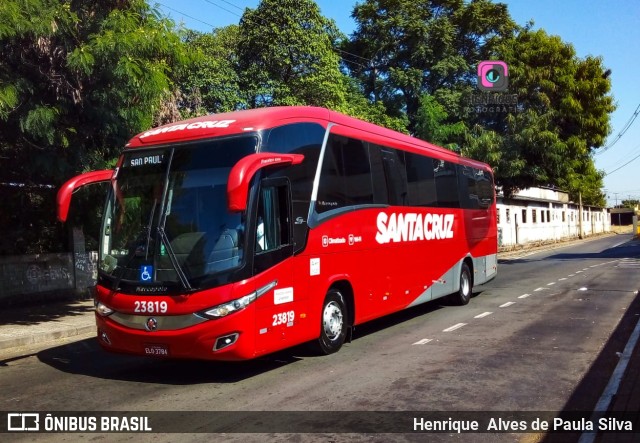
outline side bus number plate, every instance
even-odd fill
[[[167,345],[163,344],[144,344],[144,354],[149,356],[168,357],[169,355],[169,349]]]

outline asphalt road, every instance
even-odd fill
[[[542,434],[503,433],[499,434],[420,434],[409,427],[406,434],[361,434],[331,433],[332,426],[339,424],[349,430],[349,423],[374,418],[340,411],[531,411],[535,414],[572,410],[591,410],[597,401],[638,318],[640,279],[640,241],[631,242],[630,235],[618,235],[500,262],[498,278],[478,289],[468,306],[458,307],[434,302],[356,328],[354,340],[336,354],[318,358],[301,347],[254,361],[238,364],[157,360],[106,354],[90,338],[0,362],[0,411],[178,411],[162,420],[173,420],[179,430],[219,429],[237,431],[239,415],[231,415],[225,429],[225,417],[192,411],[306,411],[298,414],[271,414],[263,418],[264,429],[277,431],[287,422],[303,421],[309,416],[321,424],[316,434],[218,434],[215,441],[407,441],[532,442],[545,440]],[[88,435],[84,439],[114,441],[191,441],[212,440],[206,434],[129,434]],[[73,441],[80,437],[67,434],[9,434],[9,440]]]

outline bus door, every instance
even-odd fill
[[[293,242],[291,193],[289,179],[282,178],[269,178],[261,180],[254,208],[254,236],[253,260],[257,288],[272,288],[259,298],[256,305],[256,350],[260,353],[279,349],[292,340],[298,313],[295,308],[297,299],[301,294],[295,292],[300,288],[296,285],[293,264]]]

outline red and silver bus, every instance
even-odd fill
[[[355,325],[444,296],[461,305],[469,302],[474,284],[483,284],[497,273],[496,205],[491,167],[417,139],[322,108],[306,107],[275,107],[205,116],[167,125],[136,135],[126,146],[114,170],[90,172],[69,180],[58,192],[58,219],[65,221],[74,189],[88,184],[108,180],[110,185],[101,227],[96,302],[97,338],[105,350],[130,354],[218,360],[247,360],[305,342],[314,342],[321,353],[334,353],[348,340]]]

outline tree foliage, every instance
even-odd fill
[[[128,138],[134,133],[150,127],[162,99],[172,88],[173,77],[187,60],[187,54],[170,21],[163,18],[143,0],[113,0],[98,2],[62,0],[4,0],[0,6],[0,156],[2,160],[0,183],[15,183],[29,187],[58,185],[80,171],[100,167],[112,160]],[[4,201],[4,212],[19,212],[20,199]],[[53,220],[52,212],[41,216]],[[8,221],[3,217],[3,229]]]
[[[357,30],[348,38],[339,32],[334,22],[323,16],[314,0],[261,0],[256,9],[247,9],[238,24],[203,33],[178,28],[142,0],[109,0],[98,2],[75,0],[2,0],[0,6],[0,192],[4,204],[0,228],[11,233],[0,246],[0,254],[19,240],[33,251],[46,250],[47,239],[62,238],[53,220],[52,187],[81,171],[112,165],[116,154],[131,135],[154,125],[196,115],[265,106],[286,105],[322,106],[434,142],[493,165],[498,183],[507,195],[517,189],[543,185],[567,189],[575,200],[580,192],[585,203],[605,205],[602,189],[603,172],[596,170],[591,154],[602,146],[610,130],[609,115],[614,110],[610,81],[601,57],[578,58],[573,47],[559,37],[515,25],[505,5],[487,0],[361,0],[352,11]],[[476,85],[476,68],[479,61],[500,59],[508,63],[510,82],[508,93],[517,98],[517,105],[507,111],[483,112],[469,105],[474,97],[496,97],[498,93],[478,92]],[[29,215],[30,227],[20,215]]]
[[[541,30],[537,31],[522,29],[515,37],[504,40],[496,49],[495,57],[507,61],[509,68],[509,93],[517,96],[517,110],[506,113],[477,113],[470,116],[471,125],[476,125],[475,136],[489,130],[496,135],[489,137],[499,147],[492,157],[485,157],[487,150],[494,149],[483,145],[489,138],[467,138],[468,154],[493,162],[499,182],[507,194],[514,190],[535,186],[556,186],[568,191],[577,202],[579,192],[587,204],[605,205],[605,199],[601,190],[604,174],[596,169],[590,153],[602,144],[610,131],[609,114],[615,109],[610,92],[611,86],[601,59],[593,57],[578,58],[572,45],[564,42],[557,36],[550,36]]]
[[[236,51],[236,74],[241,95],[247,107],[287,105],[300,105],[321,106],[397,130],[406,132],[406,119],[402,116],[389,116],[382,104],[372,103],[364,96],[358,82],[341,71],[340,66],[341,60],[337,46],[344,37],[337,29],[334,22],[322,16],[316,3],[311,0],[262,0],[256,9],[246,11],[240,22]]]
[[[454,123],[449,122],[450,117],[444,106],[433,96],[426,94],[420,98],[420,104],[416,118],[415,136],[439,145],[458,151],[460,148],[458,144],[452,141],[458,139],[466,133],[467,127],[463,121],[458,121]]]
[[[2,31],[0,75],[4,90],[12,90],[11,99],[2,101],[3,117],[0,121],[0,153],[15,167],[3,168],[4,182],[18,180],[25,183],[56,184],[79,170],[93,167],[98,158],[110,158],[116,153],[131,134],[150,126],[161,97],[170,90],[175,69],[186,61],[186,53],[170,21],[161,18],[142,0],[116,0],[101,2],[38,0],[8,0],[3,3],[3,16],[12,23],[13,32]]]
[[[459,88],[472,80],[474,68],[478,61],[486,59],[496,44],[514,31],[515,25],[508,13],[505,5],[485,0],[474,0],[467,2],[461,0],[368,0],[356,5],[353,12],[357,27],[351,39],[343,45],[345,50],[362,58],[348,57],[347,65],[350,70],[365,86],[365,92],[373,101],[381,100],[391,115],[407,114],[410,132],[415,132],[421,99],[424,95],[435,95],[441,90]],[[363,62],[361,58],[368,59],[369,63]]]
[[[202,33],[194,31],[187,31],[184,40],[194,58],[179,83],[181,93],[180,102],[180,109],[184,117],[213,113],[226,112],[247,107],[246,97],[240,86],[240,72],[238,68],[239,28],[236,24],[225,27],[215,29],[210,33]]]
[[[311,0],[262,0],[256,9],[247,9],[243,15],[239,27],[238,57],[241,80],[240,85],[250,107],[282,105],[312,105],[333,108],[344,101],[343,77],[339,67],[340,57],[334,50],[334,40],[340,36],[334,22],[322,16],[316,3]]]

